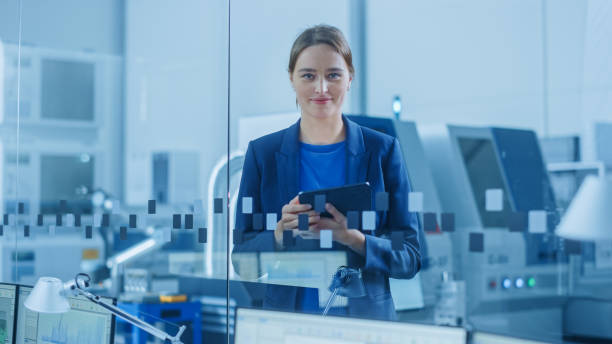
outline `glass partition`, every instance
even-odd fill
[[[219,219],[227,216],[227,176],[218,170],[219,161],[228,160],[228,1],[184,2],[179,5],[138,1],[60,2],[42,4],[30,1],[8,1],[0,9],[3,49],[3,152],[3,214],[10,215],[4,231],[3,266],[2,282],[21,284],[16,342],[144,342],[156,339],[119,318],[112,326],[95,316],[78,316],[83,309],[93,309],[77,299],[70,312],[57,318],[35,313],[22,306],[31,289],[41,275],[72,281],[79,272],[90,276],[92,294],[115,297],[118,307],[174,337],[182,324],[186,328],[181,338],[184,343],[201,343],[205,336],[225,343],[227,336],[227,293],[224,287],[203,291],[204,276],[226,281],[227,245],[219,245],[216,271],[207,269],[205,256],[211,252],[214,233],[226,233],[225,223]],[[189,279],[196,274],[200,280]]]
[[[10,282],[16,277],[17,257],[11,254],[17,250],[19,240],[10,226],[11,220],[14,221],[18,210],[16,206],[20,191],[17,184],[20,167],[28,164],[27,157],[17,155],[18,139],[18,123],[19,114],[27,115],[30,109],[27,102],[19,102],[20,99],[31,99],[31,95],[19,93],[21,66],[29,66],[32,62],[26,58],[19,59],[19,45],[21,34],[20,1],[5,1],[0,6],[0,76],[0,126],[1,130],[0,145],[0,179],[2,223],[0,223],[0,243],[2,250],[2,274],[0,278],[3,282]],[[4,328],[6,334],[9,339],[13,329]],[[14,322],[7,317],[5,327]]]
[[[85,298],[70,297],[71,312],[48,316],[31,311],[24,304],[38,278],[48,276],[71,282],[79,272],[89,275],[93,294],[114,298],[121,309],[174,336],[184,324],[183,343],[278,342],[452,342],[523,339],[545,342],[609,341],[612,274],[612,236],[606,231],[610,173],[610,46],[612,5],[605,1],[562,2],[468,1],[273,1],[104,1],[92,2],[8,0],[0,3],[0,151],[1,219],[0,334],[9,342],[92,342],[99,339],[121,343],[154,341],[153,337],[118,319],[114,325],[103,308],[89,308]]]
[[[610,163],[604,148],[609,127],[608,90],[609,63],[602,58],[609,49],[600,43],[609,36],[608,26],[601,24],[610,6],[601,2],[562,3],[549,1],[518,3],[512,1],[484,2],[353,1],[328,4],[298,2],[288,10],[275,1],[255,5],[245,1],[232,1],[231,50],[230,146],[238,158],[230,180],[233,277],[251,294],[250,306],[265,310],[334,315],[469,328],[487,338],[487,333],[551,342],[610,339],[609,331],[597,321],[608,308],[612,271],[607,267],[609,239],[595,242],[555,234],[586,175],[603,176]],[[273,335],[248,327],[257,338],[300,338],[313,328],[288,325]],[[335,223],[317,216],[328,211],[325,202],[344,207]],[[369,193],[324,189],[369,181]],[[341,31],[352,53],[352,71],[343,42],[338,40],[334,29],[317,24],[331,25]],[[258,15],[276,20],[249,25]],[[332,293],[338,286],[338,296],[328,304]],[[360,198],[368,200],[366,207],[359,208]],[[277,319],[258,312],[259,319]],[[250,311],[239,319],[252,320]],[[347,338],[340,329],[335,338]]]

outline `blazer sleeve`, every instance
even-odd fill
[[[386,274],[390,277],[400,279],[410,279],[421,269],[421,259],[419,237],[419,220],[417,214],[408,212],[408,195],[411,190],[407,172],[401,152],[398,140],[394,139],[392,147],[386,160],[382,162],[383,174],[385,185],[385,190],[389,195],[389,210],[386,217],[386,222],[382,224],[382,235],[366,235],[365,250],[365,259],[364,270]],[[401,250],[393,250],[390,238],[390,231],[403,231],[403,245]]]
[[[236,217],[234,235],[234,244],[232,252],[232,263],[236,272],[240,274],[237,254],[248,253],[255,253],[265,251],[275,251],[275,243],[273,231],[254,231],[252,224],[252,214],[242,214],[242,201],[243,197],[252,197],[252,213],[261,213],[261,174],[257,163],[255,150],[252,142],[250,142],[245,157],[238,196],[236,211]]]

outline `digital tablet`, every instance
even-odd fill
[[[346,216],[348,211],[367,211],[372,209],[372,191],[368,182],[355,184],[332,188],[322,189],[299,193],[299,204],[310,204],[315,210],[315,195],[325,195],[325,203],[330,203],[343,214]],[[320,216],[327,217],[333,217],[327,212],[323,212]]]

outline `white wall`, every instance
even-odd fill
[[[547,11],[546,26],[548,73],[548,134],[553,135],[575,135],[581,133],[581,114],[583,67],[585,48],[586,14],[589,1],[581,0],[547,0],[546,4]]]
[[[596,121],[612,122],[612,6],[612,2],[605,0],[589,0],[586,23],[587,23],[584,47],[584,71],[582,83],[582,92],[581,112],[582,128],[584,135],[583,155],[585,159],[595,159],[595,151],[592,124]]]
[[[87,51],[117,55],[121,55],[123,51],[124,15],[124,0],[56,0],[50,1],[28,0],[21,0],[22,6],[22,44],[65,50]],[[19,1],[15,0],[0,1],[0,38],[6,42],[17,43],[19,23]]]
[[[151,197],[152,167],[151,153],[157,151],[200,151],[200,182],[202,199],[206,198],[206,187],[211,168],[217,160],[227,155],[227,2],[222,0],[208,1],[191,0],[181,1],[179,7],[174,3],[162,0],[130,0],[126,4],[125,58],[126,62],[125,153],[126,203],[143,205]]]
[[[421,123],[448,122],[472,125],[501,125],[533,128],[541,135],[582,135],[586,146],[590,145],[587,128],[594,119],[612,119],[609,97],[612,66],[610,62],[612,31],[612,3],[604,0],[491,1],[481,0],[467,2],[454,0],[414,1],[387,0],[368,2],[367,21],[368,112],[377,115],[391,116],[391,100],[394,94],[401,95],[404,107],[403,118],[417,121]],[[548,95],[546,104],[543,99],[546,90]],[[544,43],[547,49],[544,56]]]
[[[460,124],[488,125],[492,124],[535,128],[540,131],[543,127],[542,110],[542,70],[541,3],[537,1],[495,1],[481,0],[475,1],[443,0],[421,1],[388,0],[368,2],[367,21],[367,76],[368,114],[390,116],[392,95],[400,94],[403,104],[402,118],[420,123],[450,122]]]

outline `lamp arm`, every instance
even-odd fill
[[[180,337],[186,328],[183,324],[179,329],[175,336],[171,336],[167,333],[137,318],[115,306],[101,301],[99,297],[85,290],[78,288],[76,288],[71,291],[85,297],[92,302],[106,309],[117,316],[122,318],[129,323],[138,327],[152,335],[160,339],[169,341],[174,344],[183,344]]]

